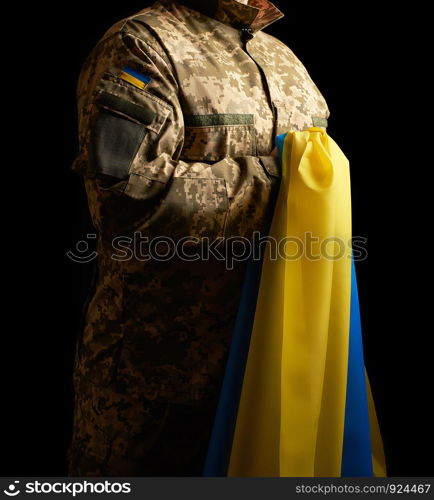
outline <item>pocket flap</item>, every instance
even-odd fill
[[[280,163],[278,157],[270,156],[259,156],[259,159],[261,163],[269,175],[276,177],[281,177],[281,172]]]
[[[130,117],[144,124],[149,125],[155,121],[157,112],[154,110],[137,105],[127,100],[117,97],[116,95],[105,92],[101,92],[97,97],[96,101],[100,106],[105,107],[118,112],[127,117]]]
[[[225,114],[193,115],[187,115],[184,117],[185,129],[185,135],[183,148],[179,159],[189,161],[218,161],[228,156],[235,157],[254,156],[256,153],[256,139],[254,123],[254,115],[250,114]]]
[[[158,134],[163,126],[172,108],[169,104],[165,102],[145,89],[140,89],[111,73],[104,73],[100,83],[95,93],[95,103],[99,106],[105,108],[132,120],[142,124],[149,130]]]

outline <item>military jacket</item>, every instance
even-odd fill
[[[75,381],[77,390],[83,384],[115,384],[118,390],[149,398],[163,397],[181,401],[201,398],[209,391],[218,390],[235,320],[246,263],[238,261],[229,269],[227,262],[213,258],[189,260],[178,256],[169,260],[131,257],[135,233],[149,239],[163,237],[178,241],[185,238],[190,248],[198,248],[205,241],[240,237],[250,241],[254,232],[263,230],[281,174],[278,159],[270,154],[277,134],[314,126],[327,127],[328,105],[306,69],[289,47],[262,30],[284,14],[267,0],[251,0],[247,6],[234,0],[218,0],[212,17],[175,1],[159,0],[149,7],[115,24],[102,37],[87,58],[80,75],[77,94],[78,102],[80,148],[72,168],[84,176],[91,216],[98,234],[98,275],[86,312],[84,329],[77,347]],[[124,258],[114,258],[113,241],[124,249]]]

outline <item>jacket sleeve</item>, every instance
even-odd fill
[[[149,237],[162,236],[175,239],[188,237],[191,242],[200,242],[204,236],[210,239],[236,237],[251,238],[254,231],[261,231],[268,213],[270,197],[280,176],[278,161],[274,156],[226,156],[218,161],[183,161],[179,159],[185,143],[184,116],[181,107],[181,92],[172,66],[162,47],[150,33],[144,38],[142,27],[139,36],[131,30],[123,28],[100,41],[88,57],[80,75],[77,97],[78,101],[80,150],[72,169],[83,174],[93,222],[105,240],[128,235],[138,231]]]

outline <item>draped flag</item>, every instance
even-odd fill
[[[248,261],[237,318],[202,476],[273,477],[352,477],[386,476],[386,466],[381,436],[370,386],[364,363],[357,285],[351,246],[351,204],[349,162],[334,140],[321,127],[312,127],[302,131],[288,132],[277,137],[282,177],[268,234],[269,242],[262,258]]]

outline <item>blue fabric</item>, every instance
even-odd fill
[[[369,477],[373,476],[372,456],[367,395],[361,326],[357,282],[354,260],[352,259],[350,325],[348,371],[344,431],[344,438],[341,473],[341,477]]]
[[[278,154],[281,167],[283,164],[283,158],[282,160],[283,155],[283,151],[284,141],[286,136],[286,132],[282,134],[277,136],[276,139],[276,145],[278,149]]]
[[[230,349],[228,357],[217,410],[202,475],[207,476],[226,476],[228,468],[242,387],[254,318],[262,265],[262,261],[250,259],[247,264],[240,302]]]

